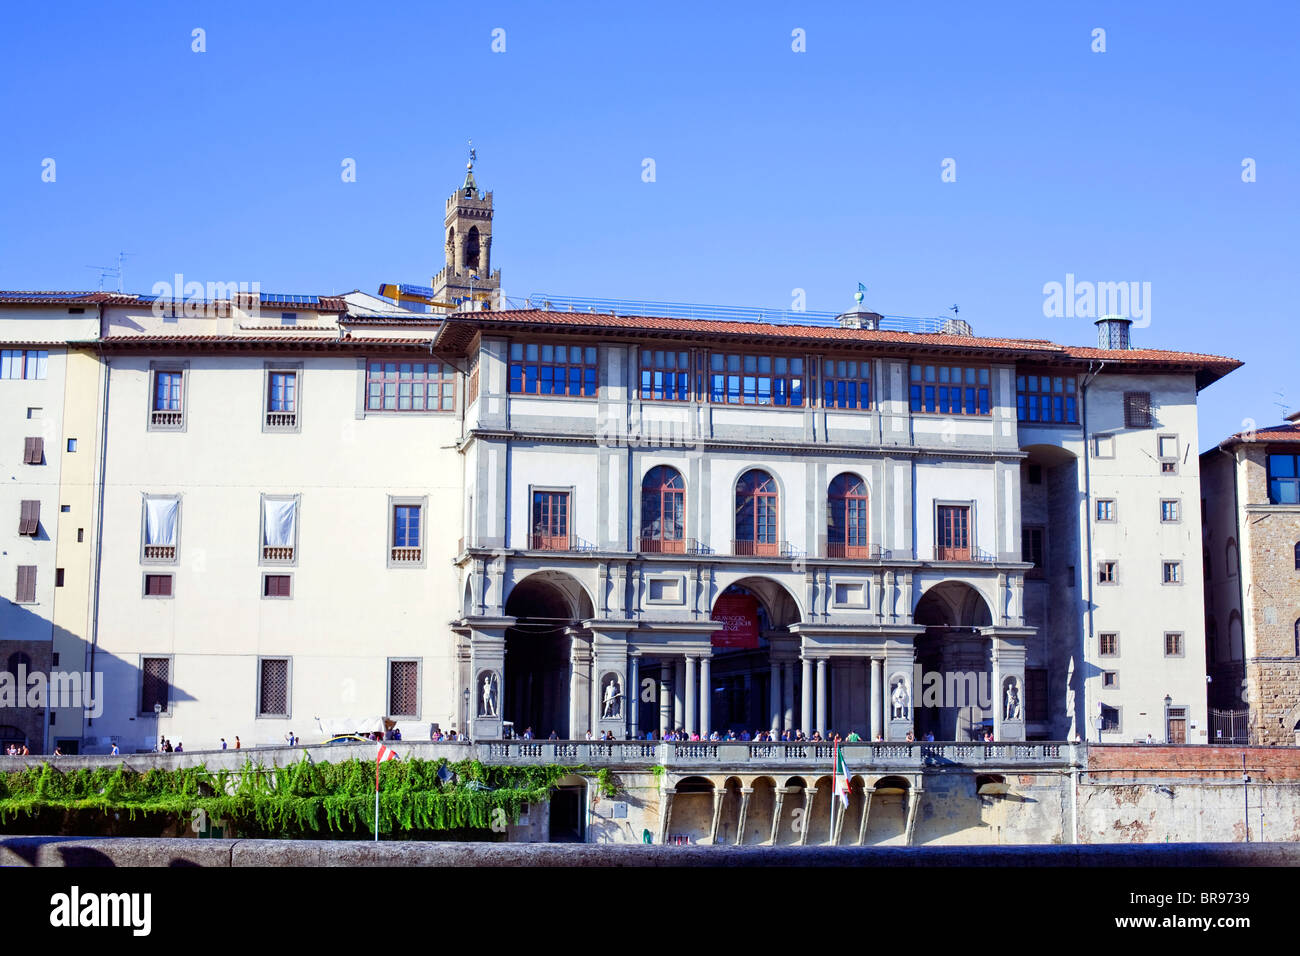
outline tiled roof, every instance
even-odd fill
[[[21,291],[0,291],[0,304],[75,305],[146,305],[151,307],[158,296],[119,293],[115,292],[59,291]],[[284,296],[276,294],[266,294],[261,297],[260,305],[283,311],[311,311],[331,313],[346,312],[347,306],[342,296]],[[229,300],[217,300],[206,305],[229,304]]]
[[[1264,427],[1237,433],[1224,440],[1221,445],[1252,444],[1287,442],[1300,443],[1300,422],[1290,423]]]
[[[419,351],[429,353],[430,339],[382,337],[354,337],[349,334],[340,337],[335,330],[325,330],[323,335],[255,335],[192,334],[160,335],[143,334],[133,335],[113,335],[102,338],[99,344],[110,350],[133,350],[144,349],[154,351],[210,349],[214,347],[256,351],[260,349],[335,350],[355,351],[376,348]]]
[[[771,344],[822,343],[849,348],[869,348],[882,351],[922,353],[935,352],[977,354],[1069,365],[1103,361],[1113,365],[1197,372],[1197,388],[1202,388],[1243,364],[1237,360],[1221,356],[1149,349],[1114,350],[1062,345],[1043,339],[1021,339],[845,328],[834,326],[793,325],[536,310],[509,310],[497,312],[460,312],[448,314],[437,338],[437,346],[452,351],[466,347],[476,331],[494,329],[537,330],[550,329],[581,334],[611,334],[715,340],[763,341]]]

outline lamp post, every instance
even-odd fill
[[[155,748],[157,752],[162,752],[160,729],[160,720],[162,709],[161,703],[156,702],[153,708],[155,715],[155,736],[159,738]]]
[[[1164,699],[1165,711],[1166,735],[1166,744],[1172,743],[1170,736],[1170,728],[1169,713],[1172,702],[1171,696],[1167,694]]]
[[[464,703],[464,721],[462,729],[462,736],[468,739],[469,733],[469,712],[470,690],[467,686],[463,691]]]

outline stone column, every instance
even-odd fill
[[[995,634],[992,639],[993,687],[995,722],[995,736],[998,740],[1023,741],[1026,735],[1025,706],[1025,680],[1026,638],[1021,635],[1001,635]],[[1020,720],[1006,717],[1006,704],[1007,688],[1002,684],[1013,679],[1017,685]]]
[[[753,787],[742,787],[740,791],[741,795],[741,805],[738,820],[738,831],[734,845],[743,845],[744,836],[747,819],[747,815],[750,798],[753,792]]]
[[[696,704],[698,689],[696,670],[696,657],[688,656],[685,660],[684,692],[685,696],[685,722],[684,727],[688,735],[697,732],[697,723]]]
[[[660,823],[659,843],[662,845],[666,843],[670,822],[672,802],[675,790],[669,789],[661,793],[662,817]]]
[[[666,662],[660,661],[659,691],[659,736],[661,740],[668,734],[672,713],[671,689],[669,684],[668,672],[671,665]]]
[[[721,789],[715,788],[713,796],[713,809],[710,833],[710,845],[717,845],[717,838],[720,821],[720,817],[721,811],[726,794],[725,787]]]
[[[883,662],[878,658],[873,657],[870,661],[870,714],[868,734],[868,740],[874,740],[877,732],[883,735],[885,727],[883,718],[882,699],[882,679]]]
[[[466,233],[458,231],[455,236],[455,272],[460,272],[466,269],[465,259],[466,253]]]
[[[505,651],[504,628],[487,630],[473,628],[470,634],[470,664],[469,731],[473,740],[498,739],[502,736],[502,716],[505,696],[504,677],[504,659]],[[484,702],[483,687],[485,679],[490,680],[491,709]],[[464,705],[457,701],[458,708]]]
[[[792,661],[784,661],[783,666],[783,730],[794,730],[794,665]]]
[[[699,713],[700,733],[702,738],[707,738],[712,731],[711,720],[711,658],[707,655],[702,655],[699,662],[700,675],[699,682]]]
[[[782,706],[781,701],[781,664],[776,661],[770,661],[770,680],[769,707],[771,715],[770,727],[774,732],[779,732]]]
[[[485,280],[490,279],[491,272],[490,267],[490,255],[491,237],[480,235],[480,256],[479,273],[481,278]]]
[[[817,731],[824,736],[826,735],[826,659],[817,659],[816,664],[816,679],[817,683],[816,710]]]
[[[1005,739],[1003,729],[1003,723],[1005,703],[1005,697],[1002,687],[1002,671],[999,656],[996,652],[997,639],[994,638],[995,649],[992,655],[992,669],[990,695],[992,699],[994,727],[993,731],[994,739],[999,742]]]
[[[869,813],[872,797],[875,791],[875,787],[864,787],[863,798],[863,803],[860,818],[858,836],[856,845],[860,846],[864,845],[867,830]]]
[[[811,827],[812,815],[816,793],[816,786],[806,786],[804,789],[804,812],[802,820],[802,827],[799,834],[799,838],[798,842],[800,846],[806,845],[808,833]]]
[[[811,736],[812,726],[812,661],[807,658],[802,658],[802,669],[801,677],[802,681],[801,696],[801,729],[806,735]]]
[[[673,689],[672,730],[676,730],[684,726],[684,708],[685,664],[683,659],[679,658],[673,662]]]
[[[907,818],[905,838],[905,845],[911,846],[913,842],[914,829],[917,812],[923,791],[920,786],[909,788]]]
[[[781,816],[784,798],[786,791],[784,787],[776,787],[774,793],[774,807],[770,838],[767,845],[776,846],[779,833]]]
[[[629,721],[629,735],[632,740],[637,738],[639,728],[638,724],[640,699],[639,654],[632,654],[629,660],[629,681],[626,693],[625,705],[628,711]]]

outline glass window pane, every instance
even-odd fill
[[[523,360],[523,347],[522,343],[512,343],[510,347],[510,358],[513,360]]]
[[[797,374],[802,375],[803,371],[803,365],[804,359],[795,357],[790,359],[790,370],[791,374]]]

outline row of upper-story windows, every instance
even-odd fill
[[[47,350],[2,349],[0,353],[0,379],[24,379],[33,380],[46,378],[49,354]]]
[[[451,365],[438,362],[369,361],[365,369],[365,410],[371,412],[450,412],[456,409],[456,371]],[[299,423],[303,369],[299,367],[276,367],[272,364],[266,371],[263,405],[264,424],[267,430],[296,430]],[[189,372],[185,364],[172,367],[161,365],[151,370],[150,401],[150,428],[162,430],[184,428],[187,407],[186,390]]]
[[[299,519],[301,495],[265,495],[261,495],[259,551],[259,563],[265,565],[296,565],[299,557]],[[142,564],[175,564],[179,562],[181,529],[181,497],[176,495],[146,495],[143,500],[140,560]],[[388,518],[388,565],[394,567],[423,565],[425,555],[425,498],[390,498]]]
[[[714,549],[686,536],[685,481],[676,469],[663,465],[649,469],[642,481],[638,550],[643,553],[713,553]],[[735,485],[731,554],[749,556],[772,556],[794,553],[789,543],[782,540],[781,492],[773,475],[761,469],[750,469],[741,475]],[[826,501],[826,558],[879,558],[889,553],[869,543],[869,498],[866,485],[861,476],[846,472],[835,477],[828,485]],[[573,533],[571,518],[574,512],[571,490],[534,488],[531,493],[528,547],[536,550],[581,551],[586,546]],[[970,504],[940,504],[936,506],[936,529],[934,555],[936,560],[971,560],[981,556],[973,541]]]

